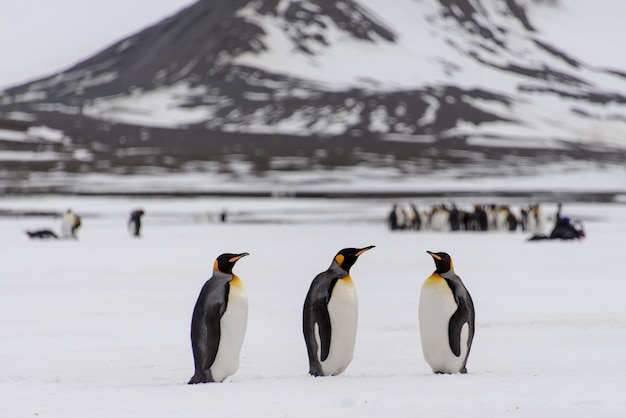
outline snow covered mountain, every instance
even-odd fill
[[[0,96],[0,147],[10,151],[17,141],[5,132],[16,123],[28,129],[41,126],[61,132],[63,140],[34,137],[39,151],[55,150],[66,157],[62,169],[73,170],[101,169],[142,165],[175,166],[194,160],[208,160],[225,155],[243,155],[262,169],[278,156],[305,157],[310,163],[347,164],[385,154],[401,158],[433,158],[471,160],[473,156],[454,154],[451,150],[494,152],[500,157],[510,153],[549,156],[603,157],[624,161],[626,153],[626,69],[588,61],[589,51],[603,46],[572,42],[562,16],[578,15],[611,23],[626,7],[618,2],[598,2],[546,0],[308,0],[202,0],[158,24],[117,43],[61,73],[4,91]],[[58,167],[58,159],[44,167]]]

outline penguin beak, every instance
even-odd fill
[[[441,257],[436,254],[432,252],[427,250],[426,252],[429,254],[435,259],[439,261],[441,261]]]
[[[239,254],[236,256],[229,259],[229,261],[230,263],[234,263],[240,259],[244,257],[249,255],[250,254],[245,252],[240,254]]]
[[[367,247],[366,247],[358,251],[356,254],[357,257],[375,247],[376,246],[372,245]]]

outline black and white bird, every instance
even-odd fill
[[[195,372],[188,384],[215,382],[222,382],[229,376],[235,373],[239,366],[240,353],[247,327],[248,307],[248,301],[246,291],[241,279],[231,271],[236,262],[249,254],[245,253],[236,254],[232,253],[226,253],[219,256],[214,263],[213,275],[203,286],[194,308],[191,326],[191,338],[195,367]]]
[[[475,325],[475,313],[472,298],[459,276],[455,273],[451,257],[445,252],[436,252],[427,251],[433,258],[437,269],[426,279],[422,286],[419,304],[419,324],[422,348],[425,359],[435,373],[467,373],[466,366],[474,335]]]
[[[358,303],[355,287],[350,274],[350,269],[354,264],[359,256],[375,246],[370,246],[363,248],[344,248],[336,254],[327,270],[317,275],[313,280],[305,300],[303,310],[303,330],[309,361],[309,373],[314,376],[338,375],[344,371],[352,361],[356,338],[358,317]]]

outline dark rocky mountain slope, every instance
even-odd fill
[[[587,62],[546,36],[532,17],[544,11],[570,7],[567,2],[507,0],[398,0],[391,4],[375,0],[202,0],[157,24],[117,43],[59,74],[5,90],[0,96],[0,152],[10,153],[4,160],[3,177],[25,176],[34,171],[101,172],[130,173],[151,170],[194,170],[200,162],[249,161],[258,172],[274,169],[305,169],[366,164],[426,171],[442,166],[511,161],[511,155],[540,162],[575,158],[624,162],[626,144],[626,69],[606,69]]]

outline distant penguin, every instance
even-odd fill
[[[472,299],[459,276],[455,274],[452,260],[447,253],[427,251],[435,260],[436,270],[426,280],[422,286],[419,304],[419,321],[422,349],[426,361],[435,373],[467,373],[466,364],[474,336],[475,322],[475,313]]]
[[[141,224],[141,218],[145,213],[143,209],[138,209],[131,212],[128,223],[128,227],[129,231],[133,236],[138,237],[140,236]]]
[[[247,325],[248,301],[244,285],[237,275],[232,272],[233,267],[237,261],[250,254],[246,253],[235,254],[229,252],[221,255],[215,260],[213,274],[202,288],[193,312],[191,327],[191,338],[195,367],[195,372],[188,384],[215,382],[222,382],[229,376],[235,373],[239,366],[239,357]]]
[[[77,238],[77,233],[78,229],[81,225],[81,218],[74,213],[69,208],[62,216],[60,231],[61,238]]]
[[[361,249],[353,248],[344,248],[336,254],[329,268],[316,276],[312,282],[304,303],[303,312],[303,331],[308,353],[309,363],[309,373],[314,376],[338,375],[346,369],[352,360],[356,338],[358,314],[358,306],[355,288],[349,273],[350,269],[354,264],[359,256],[375,246],[369,246]]]

